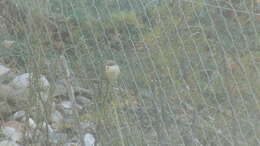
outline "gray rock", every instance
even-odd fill
[[[8,104],[6,101],[2,101],[1,103],[0,101],[0,119],[4,119],[8,116],[14,111],[14,107],[13,107],[9,105]]]
[[[20,110],[22,111],[18,111],[14,113],[10,119],[13,120],[15,120],[20,121],[20,120],[24,121],[25,119],[25,115],[26,117],[25,112],[26,111]]]
[[[65,85],[61,83],[55,83],[54,86],[54,91],[52,95],[53,97],[62,96],[67,96],[67,91]]]
[[[13,139],[11,140],[18,142],[16,141],[21,142],[23,138],[23,134],[25,131],[23,123],[22,123],[15,121],[9,121],[4,123],[3,122],[1,129],[3,134],[8,138]]]
[[[51,113],[51,119],[52,125],[54,129],[58,129],[63,126],[64,122],[64,117],[63,116],[59,111],[55,110],[55,111]]]
[[[20,145],[13,141],[5,140],[0,142],[0,146],[20,146]]]
[[[18,111],[28,106],[27,103],[28,103],[29,91],[29,90],[18,89],[14,89],[14,88],[8,85],[6,85],[0,84],[0,101],[2,101],[5,103],[0,103],[4,106],[8,108],[0,111],[0,113],[2,113],[8,109],[10,111],[11,109],[11,112],[16,111]],[[1,109],[4,107],[0,107]]]
[[[78,95],[83,96],[89,99],[90,99],[94,96],[94,92],[92,90],[83,88],[78,86],[75,86],[75,94]]]
[[[29,91],[27,90],[29,90],[30,82],[32,76],[33,75],[29,73],[26,73],[19,75],[14,78],[8,85],[8,86],[12,88],[17,92],[19,89],[20,91],[18,92],[27,92],[27,95],[29,95]],[[41,75],[39,80],[41,89],[43,89],[40,92],[41,96],[44,101],[47,101],[48,97],[48,96],[50,85],[48,81],[45,76],[43,76]]]
[[[80,126],[82,130],[87,131],[96,131],[96,124],[94,122],[84,121],[85,122],[80,122]]]
[[[67,81],[61,80],[57,82],[54,85],[54,92],[52,96],[54,97],[59,96],[67,96],[68,92],[67,91],[67,87],[65,86],[66,82]],[[74,88],[75,96],[83,96],[89,99],[91,99],[94,95],[93,91],[92,91],[89,89],[82,88],[77,86],[73,86]]]
[[[33,75],[29,73],[25,73],[20,75],[19,75],[14,78],[10,83],[9,85],[16,89],[22,89],[26,88],[30,86],[30,80],[32,76]],[[41,75],[40,78],[40,83],[42,86],[43,87],[49,88],[50,85],[47,79],[45,79],[47,78]]]
[[[79,142],[69,142],[64,145],[66,146],[80,146]]]
[[[65,100],[67,101],[62,101],[58,104],[57,105],[57,109],[62,113],[66,115],[73,115],[73,107],[74,109],[73,104],[71,101]],[[79,105],[77,103],[75,107],[77,111],[78,110],[82,110],[84,108]]]
[[[11,48],[15,43],[15,41],[11,40],[5,40],[0,44],[6,48]]]
[[[82,96],[76,96],[76,102],[81,105],[84,106],[89,106],[93,104],[93,103],[89,98]]]

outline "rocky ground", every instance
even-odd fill
[[[60,80],[51,84],[46,77],[42,75],[37,76],[31,73],[14,72],[13,69],[6,67],[6,65],[0,64],[0,111],[1,121],[0,146],[11,146],[34,145],[42,145],[47,142],[51,145],[63,145],[70,146],[78,145],[83,142],[85,146],[95,146],[95,123],[83,119],[79,119],[83,114],[87,112],[87,109],[93,105],[93,101],[90,100],[94,93],[90,89],[86,89],[78,86],[67,85],[70,83],[65,80]],[[8,48],[15,42],[9,41],[5,41],[3,45]],[[70,95],[72,89],[73,95]]]

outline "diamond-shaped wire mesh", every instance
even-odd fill
[[[8,73],[0,76],[0,111],[2,131],[0,135],[1,141],[9,139],[4,130],[5,125],[15,125],[13,121],[23,125],[22,140],[10,139],[22,145],[71,145],[75,144],[89,146],[87,141],[94,140],[96,145],[105,146],[166,146],[181,145],[190,146],[194,145],[225,146],[255,146],[260,145],[260,44],[260,0],[103,0],[0,0],[0,64],[10,69]],[[25,72],[27,76],[25,85],[13,80]],[[47,80],[48,88],[45,88],[45,79]]]

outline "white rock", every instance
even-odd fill
[[[54,132],[54,129],[48,124],[45,123],[47,122],[44,122],[43,125],[44,128],[46,128],[46,124],[47,125],[48,129],[49,132],[52,133]]]
[[[10,70],[10,69],[0,64],[0,76],[1,76],[9,72]]]
[[[95,139],[93,135],[89,133],[86,133],[84,136],[84,140],[85,146],[94,146],[95,144]]]
[[[29,87],[30,83],[31,74],[27,73],[25,73],[20,75],[19,75],[14,78],[11,82],[10,85],[17,89],[25,88]],[[49,87],[50,85],[48,81],[45,76],[42,76],[41,74],[40,78],[40,82],[43,87]]]
[[[35,129],[37,126],[34,120],[30,118],[29,119],[29,127],[33,129]]]
[[[71,109],[73,105],[72,102],[68,101],[62,101],[61,104],[63,108],[67,109]]]
[[[1,141],[0,144],[0,146],[20,146],[20,145],[13,141],[3,140],[5,141]]]
[[[9,40],[5,40],[0,44],[6,48],[8,48],[12,47],[15,42],[16,41]]]

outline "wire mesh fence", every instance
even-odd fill
[[[6,141],[22,145],[59,145],[142,146],[202,145],[217,146],[221,145],[226,146],[255,146],[260,145],[260,91],[260,51],[259,47],[260,35],[260,0],[108,0],[104,1],[94,0],[80,0],[76,1],[66,0],[0,0],[0,65],[7,67],[7,73],[0,67],[0,87],[1,145],[6,145]],[[6,127],[11,127],[22,134],[6,134]]]

